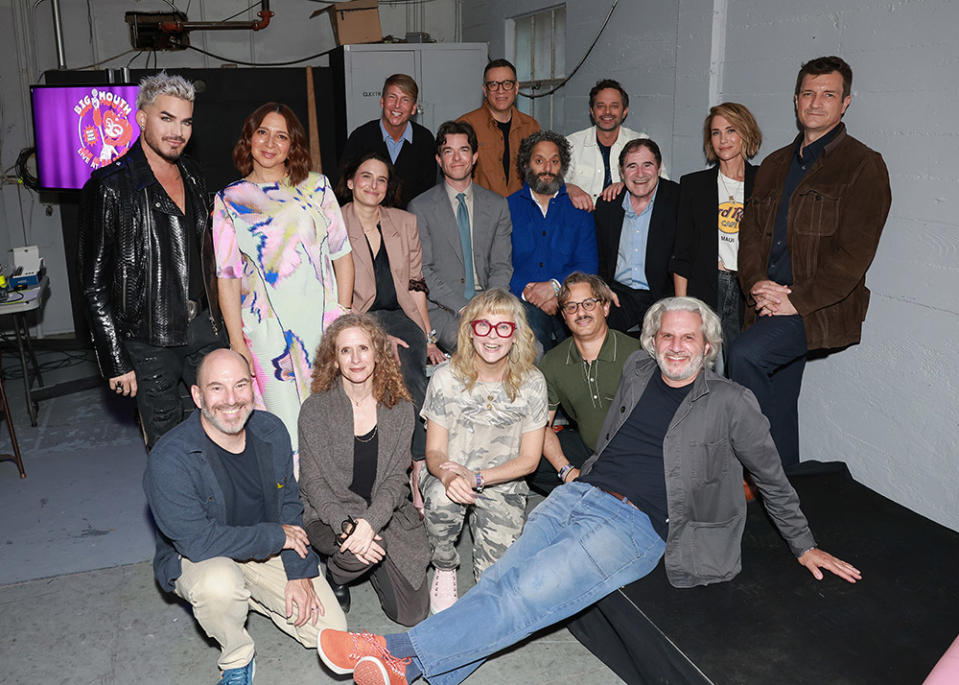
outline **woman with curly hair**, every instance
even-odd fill
[[[350,595],[347,584],[368,573],[385,613],[392,621],[413,626],[428,615],[426,572],[430,555],[425,529],[410,501],[406,476],[414,418],[413,407],[385,333],[370,315],[351,313],[341,317],[330,326],[316,353],[311,394],[302,407],[299,418],[300,472],[299,486],[304,506],[304,526],[313,547],[326,558],[327,578],[344,612],[349,611]]]
[[[421,415],[427,420],[426,470],[421,475],[421,487],[425,502],[425,522],[433,552],[434,577],[430,591],[431,611],[435,613],[451,606],[457,599],[456,575],[459,559],[455,544],[467,515],[473,540],[474,577],[477,581],[485,570],[498,560],[520,534],[525,523],[528,488],[524,477],[535,469],[542,454],[547,412],[547,397],[544,377],[534,365],[537,348],[521,302],[506,290],[492,289],[474,296],[461,313],[457,349],[449,364],[439,366],[431,379]]]
[[[312,358],[326,328],[341,313],[350,309],[353,293],[353,264],[347,232],[333,191],[324,175],[310,172],[310,159],[303,127],[286,104],[265,103],[246,118],[233,152],[234,164],[244,177],[219,192],[214,201],[213,232],[220,306],[232,348],[246,358],[254,377],[255,405],[279,416],[290,432],[296,469],[297,434],[296,423],[301,403],[309,393]]]

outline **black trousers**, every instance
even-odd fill
[[[571,465],[580,469],[584,463],[592,454],[592,450],[585,444],[576,428],[566,426],[556,434],[564,454]],[[532,489],[545,496],[562,483],[558,478],[556,469],[543,457],[540,461],[537,470],[527,476],[527,482]],[[548,426],[546,430],[553,430]]]
[[[628,332],[635,326],[641,327],[646,312],[659,298],[648,290],[635,289],[612,280],[608,285],[618,297],[620,302],[619,308],[612,304],[607,321],[609,326],[622,332]],[[638,337],[638,333],[633,337]]]
[[[384,612],[390,620],[405,626],[413,626],[426,618],[429,612],[429,586],[425,576],[419,588],[414,588],[399,571],[390,557],[385,541],[377,541],[386,551],[386,556],[381,562],[372,566],[360,560],[350,551],[340,552],[337,535],[331,527],[320,521],[313,521],[306,525],[306,531],[311,544],[323,557],[332,580],[337,584],[347,584],[369,573],[372,586],[377,594]]]
[[[182,421],[191,409],[192,403],[184,403],[181,392],[181,382],[189,389],[196,381],[196,369],[203,357],[213,350],[229,346],[224,327],[218,327],[218,332],[214,332],[208,310],[202,310],[189,325],[187,344],[173,347],[160,347],[134,340],[124,341],[124,346],[136,373],[137,388],[136,401],[148,448],[152,448],[160,437]]]

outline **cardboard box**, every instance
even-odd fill
[[[352,0],[348,2],[334,2],[331,6],[315,12],[311,16],[325,12],[329,13],[335,39],[338,46],[362,43],[376,43],[382,41],[382,32],[378,10],[378,0]]]
[[[22,289],[36,286],[42,279],[45,273],[44,259],[39,256],[38,246],[26,246],[11,249],[13,268],[9,279],[10,287],[14,289]]]

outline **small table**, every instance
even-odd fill
[[[31,426],[37,426],[37,403],[33,397],[31,390],[34,380],[42,387],[43,382],[38,361],[32,347],[26,316],[28,312],[38,310],[43,301],[43,295],[48,287],[48,278],[45,274],[38,284],[29,288],[10,292],[9,297],[5,302],[0,302],[0,316],[12,315],[23,377],[24,390]],[[31,375],[29,366],[32,366],[33,374]]]

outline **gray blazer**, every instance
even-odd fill
[[[431,320],[435,311],[440,310],[450,313],[455,318],[467,302],[463,294],[465,280],[465,263],[457,223],[444,182],[424,192],[409,203],[408,211],[416,215],[423,255],[423,273],[429,289],[428,304]],[[504,198],[473,182],[473,254],[478,280],[476,285],[484,289],[499,288],[508,289],[512,274],[511,237],[512,226],[508,206]]]
[[[816,544],[799,504],[798,496],[785,476],[777,450],[769,432],[769,425],[751,391],[705,368],[694,380],[693,386],[676,411],[663,442],[669,524],[664,564],[669,582],[676,587],[689,587],[730,580],[741,571],[741,541],[746,519],[746,503],[742,483],[742,466],[750,472],[770,517],[796,557]],[[627,358],[621,381],[601,430],[596,453],[583,465],[582,474],[586,475],[635,407],[653,374],[659,372],[657,363],[642,349]]]
[[[410,446],[414,420],[412,404],[403,400],[390,409],[380,405],[377,410],[378,443],[377,466],[370,505],[361,497],[349,489],[353,476],[353,414],[351,404],[339,381],[329,391],[311,394],[302,406],[299,417],[300,492],[304,507],[304,525],[318,520],[339,532],[341,524],[349,515],[367,520],[375,531],[383,537],[388,554],[404,577],[414,587],[422,586],[431,555],[425,528],[410,500],[407,470],[410,464]]]

